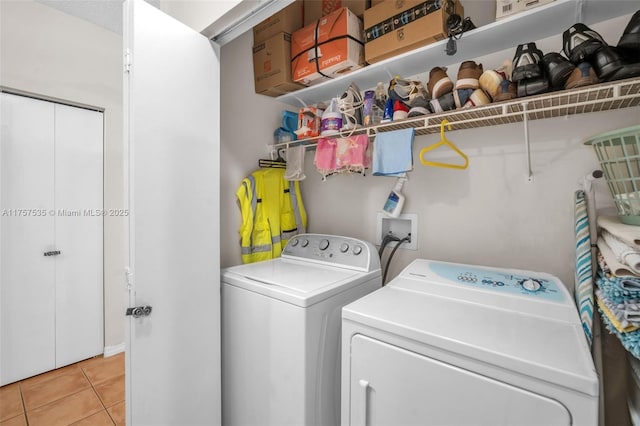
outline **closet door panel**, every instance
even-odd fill
[[[110,212],[103,212],[103,113],[62,105],[55,105],[55,171],[56,179],[55,196],[57,213],[56,220],[56,244],[61,253],[56,260],[56,367],[60,367],[103,353],[103,217]]]
[[[44,252],[55,250],[54,221],[54,173],[52,159],[54,155],[54,104],[4,93],[0,93],[0,122],[1,126],[0,143],[0,385],[8,383],[49,370],[54,369],[55,339],[55,256],[44,256]]]

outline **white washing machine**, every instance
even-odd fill
[[[340,421],[340,348],[341,309],[345,305],[381,287],[381,275],[379,258],[374,246],[367,242],[347,237],[313,234],[303,234],[295,237],[289,241],[280,258],[228,268],[222,271],[222,423],[226,426],[325,426],[338,425]]]
[[[561,425],[598,425],[598,378],[572,297],[560,280],[548,274],[518,270],[510,270],[423,260],[416,260],[385,287],[343,308],[342,367],[342,425],[456,425],[520,425],[550,426]]]

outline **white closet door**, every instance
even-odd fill
[[[129,157],[128,187],[130,192],[129,255],[133,286],[130,296],[130,306],[150,306],[154,309],[149,317],[130,318],[127,346],[127,425],[220,425],[220,382],[219,157],[219,63],[216,51],[206,38],[143,1],[125,1],[125,45],[131,55],[131,71],[125,81],[125,151]]]
[[[0,136],[0,379],[0,386],[54,368],[55,340],[55,256],[44,256],[44,252],[54,250],[54,177],[52,160],[54,153],[54,104],[1,93],[0,118],[2,132]]]
[[[67,365],[102,353],[104,348],[103,335],[103,138],[103,113],[64,105],[55,105],[55,159],[56,246],[61,252],[56,259],[56,367]]]

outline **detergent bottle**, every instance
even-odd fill
[[[390,193],[383,207],[384,214],[390,217],[398,217],[402,210],[405,200],[405,196],[401,192],[403,185],[407,180],[406,175],[398,178],[398,180],[394,188]]]
[[[337,98],[332,98],[329,107],[323,112],[321,120],[321,131],[320,135],[323,136],[338,134],[342,126],[342,114],[338,111]]]

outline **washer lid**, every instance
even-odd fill
[[[308,262],[282,258],[278,258],[261,262],[230,267],[222,271],[222,282],[236,286],[303,307],[309,306],[364,282],[375,278],[380,279],[380,270],[366,273],[343,268],[320,265]]]
[[[524,303],[528,298],[499,289],[495,291],[464,283],[455,283],[435,276],[427,260],[413,262],[387,286],[344,307],[343,318],[436,347],[483,361],[496,366],[563,386],[593,396],[598,396],[598,381],[591,355],[575,307],[568,298],[536,298],[533,304]],[[558,315],[558,306],[564,307],[562,314]],[[462,268],[483,268],[457,265]],[[518,301],[525,308],[519,309]],[[572,308],[573,315],[566,314]],[[498,270],[508,274],[508,270]]]

